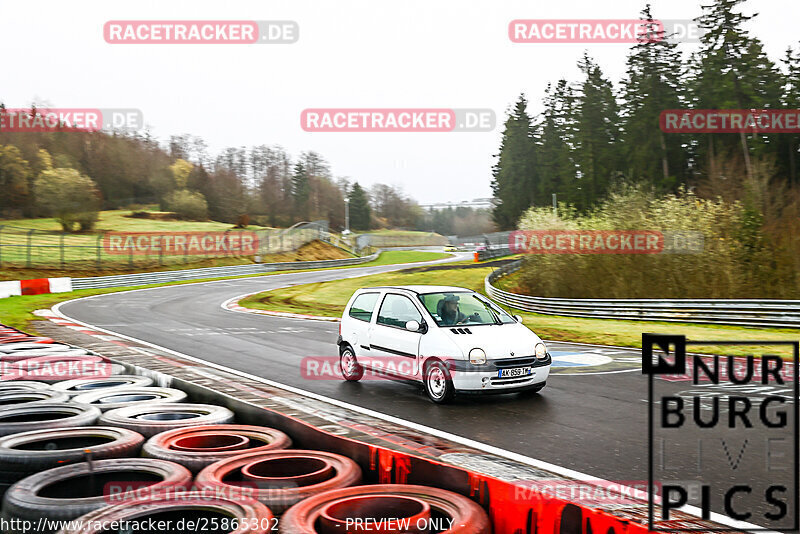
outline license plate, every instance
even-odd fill
[[[522,368],[517,368],[503,369],[499,370],[498,375],[499,378],[506,378],[526,376],[531,374],[531,367],[520,367]]]

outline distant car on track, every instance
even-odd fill
[[[436,403],[447,403],[458,393],[508,393],[522,391],[536,392],[545,387],[552,361],[546,346],[538,336],[522,324],[519,317],[510,315],[485,297],[471,290],[459,287],[419,285],[363,288],[356,291],[347,304],[341,321],[338,341],[340,368],[345,381],[359,381],[367,369],[378,375],[422,382],[429,398]]]
[[[444,247],[444,252],[455,252],[459,250],[457,246],[451,245],[449,245]]]

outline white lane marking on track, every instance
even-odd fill
[[[226,372],[237,375],[278,388],[360,413],[458,443],[481,451],[578,480],[593,481],[608,485],[613,484],[609,481],[554,464],[549,463],[447,432],[355,405],[298,388],[276,382],[181,353],[152,343],[119,333],[96,327],[69,317],[60,311],[61,306],[70,302],[95,298],[104,295],[95,295],[62,302],[55,305],[52,309],[55,314],[66,320],[138,343]],[[781,534],[777,532],[763,530],[758,525],[736,520],[715,512],[710,512],[710,519],[718,523],[735,528],[745,530],[757,529],[760,534]],[[700,518],[703,512],[696,506],[687,505],[678,509]],[[618,485],[621,491],[634,492],[633,488]],[[142,291],[162,288],[150,288],[135,291]]]

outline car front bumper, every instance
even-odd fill
[[[497,360],[488,360],[484,365],[474,365],[467,361],[458,360],[449,362],[451,376],[455,390],[467,393],[513,392],[519,390],[531,389],[545,382],[548,378],[552,362],[551,358],[548,353],[546,359],[529,362],[529,358],[520,358],[518,362],[509,359]],[[524,376],[499,378],[499,373],[501,369],[515,368],[531,366],[531,373]]]

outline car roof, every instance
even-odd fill
[[[474,291],[466,288],[453,286],[427,285],[406,285],[404,286],[379,286],[364,288],[361,290],[373,290],[377,289],[381,290],[390,289],[410,291],[419,294],[439,293],[450,292],[474,292]]]

